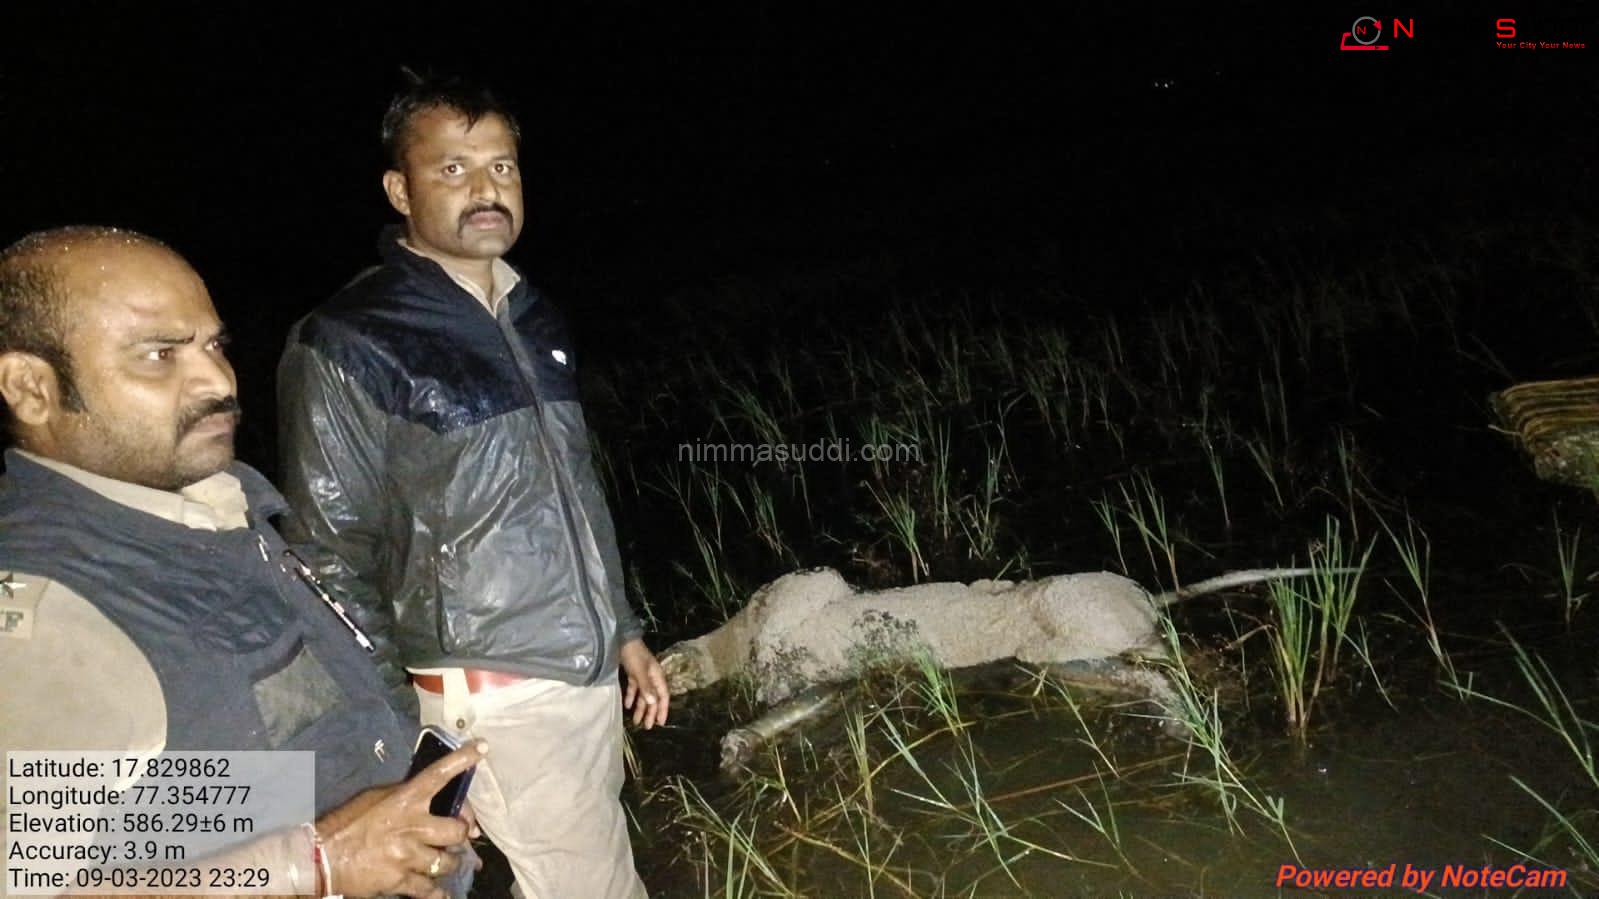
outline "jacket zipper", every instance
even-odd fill
[[[596,610],[592,586],[587,575],[585,557],[578,544],[576,522],[572,514],[565,484],[564,471],[555,461],[547,439],[543,418],[543,405],[540,395],[536,372],[509,320],[510,300],[507,296],[494,317],[501,335],[506,342],[521,377],[531,396],[535,418],[535,431],[541,453],[550,469],[566,529],[569,548],[576,570],[585,610],[588,614],[595,642],[595,655],[584,684],[593,684],[598,678],[607,655],[599,616]]]

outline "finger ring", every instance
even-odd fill
[[[426,870],[426,875],[430,878],[437,878],[442,872],[444,860],[444,855],[441,853],[436,855]]]

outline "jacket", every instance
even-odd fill
[[[239,480],[247,499],[247,527],[208,530],[177,523],[113,500],[18,453],[6,453],[6,476],[0,480],[0,571],[21,571],[57,582],[91,604],[132,641],[156,675],[165,709],[167,750],[314,750],[319,814],[373,785],[403,779],[416,726],[404,722],[385,700],[383,685],[354,636],[301,579],[284,544],[265,518],[282,511],[284,501],[260,474],[237,462],[228,472]]]
[[[394,227],[381,240],[382,265],[366,272],[292,328],[278,374],[283,490],[296,514],[283,525],[286,537],[303,544],[313,570],[377,642],[380,665],[392,687],[404,684],[404,668],[460,667],[492,669],[588,686],[616,671],[620,644],[642,635],[642,627],[626,602],[613,525],[596,473],[575,380],[575,357],[563,319],[523,278],[492,315],[435,263],[401,246]]]

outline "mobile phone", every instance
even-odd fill
[[[421,729],[415,746],[407,780],[459,747],[462,742],[447,731],[434,725],[429,725]],[[432,815],[440,817],[457,817],[466,798],[475,769],[475,766],[456,775],[431,799],[429,809]]]

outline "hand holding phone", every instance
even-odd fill
[[[317,819],[315,826],[323,844],[323,855],[332,873],[332,887],[345,895],[403,894],[413,896],[437,896],[443,887],[443,878],[430,878],[424,869],[436,856],[440,867],[459,868],[449,863],[469,839],[469,823],[462,818],[436,815],[434,803],[452,792],[444,788],[483,757],[489,748],[478,740],[471,745],[457,750],[411,777],[406,783],[373,787]],[[434,855],[418,854],[418,841],[436,851]],[[464,897],[464,891],[446,893],[454,899]],[[442,811],[448,812],[449,799],[444,799]]]
[[[407,780],[456,749],[462,744],[460,740],[441,728],[430,725],[420,730],[407,776]],[[456,775],[432,798],[429,808],[431,814],[438,817],[459,817],[460,811],[466,799],[475,770],[475,766]]]

